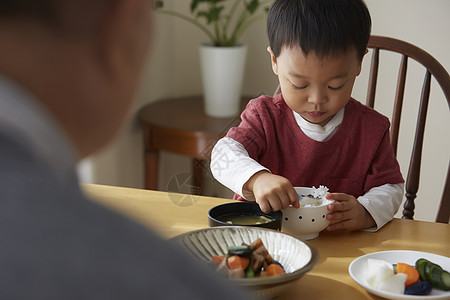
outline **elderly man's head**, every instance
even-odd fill
[[[109,7],[117,2],[116,0],[2,0],[0,3],[0,19],[17,19],[27,20],[39,23],[60,32],[69,30],[73,33],[77,30],[92,30],[100,15]]]
[[[131,105],[145,60],[149,51],[151,28],[152,1],[148,0],[0,0],[0,72],[12,78],[32,92],[49,111],[64,130],[75,147],[80,158],[89,155],[107,143],[117,132]]]

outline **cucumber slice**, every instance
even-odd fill
[[[441,282],[442,286],[441,288],[446,291],[450,291],[450,273],[446,271],[442,271],[441,274]]]
[[[425,262],[424,265],[425,265],[424,268],[424,273],[425,281],[427,281],[431,283],[431,268],[433,265],[433,263],[429,262]]]
[[[420,280],[425,281],[427,281],[425,274],[425,266],[427,262],[423,262],[421,263],[417,266],[416,267],[417,271],[418,270],[420,276]]]
[[[423,265],[425,262],[429,262],[427,259],[421,258],[417,260],[415,264],[415,268],[418,269],[419,269],[419,267]]]
[[[430,279],[429,282],[434,286],[432,287],[441,288],[442,284],[442,278],[441,278],[443,270],[442,269],[440,266],[434,264],[433,263],[429,269],[429,274],[427,275]]]
[[[450,273],[447,271],[442,269],[442,267],[438,265],[423,258],[421,258],[416,261],[415,266],[418,271],[420,276],[420,280],[429,282],[433,287],[447,291],[450,291]]]

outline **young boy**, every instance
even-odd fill
[[[213,149],[211,167],[214,177],[236,193],[235,199],[256,201],[264,212],[283,209],[291,205],[298,208],[299,200],[293,186],[327,186],[331,192],[326,197],[336,201],[327,208],[334,213],[326,215],[331,222],[328,230],[348,229],[353,230],[364,229],[377,230],[392,219],[402,201],[403,179],[390,143],[389,132],[389,119],[351,98],[353,84],[361,69],[362,59],[366,52],[371,28],[370,13],[362,0],[277,0],[270,9],[267,24],[270,56],[274,73],[278,76],[281,94],[272,97],[262,96],[249,102],[241,116],[242,122],[238,127],[231,128],[225,138],[221,139]]]

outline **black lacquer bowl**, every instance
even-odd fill
[[[208,213],[208,219],[209,227],[224,226],[228,226],[232,225],[239,226],[244,226],[259,227],[277,230],[280,232],[282,224],[282,212],[278,211],[272,212],[267,214],[262,212],[256,202],[233,202],[216,206],[211,209]],[[271,221],[259,224],[243,224],[235,223],[231,224],[223,220],[235,215],[238,216],[248,215],[251,216],[263,216],[270,219]]]

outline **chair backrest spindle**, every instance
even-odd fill
[[[403,54],[399,72],[397,85],[394,106],[391,129],[391,144],[392,144],[395,156],[397,155],[398,140],[400,124],[401,116],[403,105],[404,94],[406,81],[406,77],[408,61],[408,56]]]
[[[422,93],[420,99],[419,115],[417,121],[416,130],[411,158],[405,187],[406,191],[406,200],[403,212],[403,218],[413,219],[414,211],[414,200],[416,197],[419,185],[422,153],[425,124],[428,108],[431,80],[431,73],[427,70],[422,89]]]
[[[375,48],[372,55],[371,67],[370,72],[367,97],[366,104],[366,105],[372,108],[374,107],[374,104],[376,89],[378,75],[379,59],[379,48]]]

